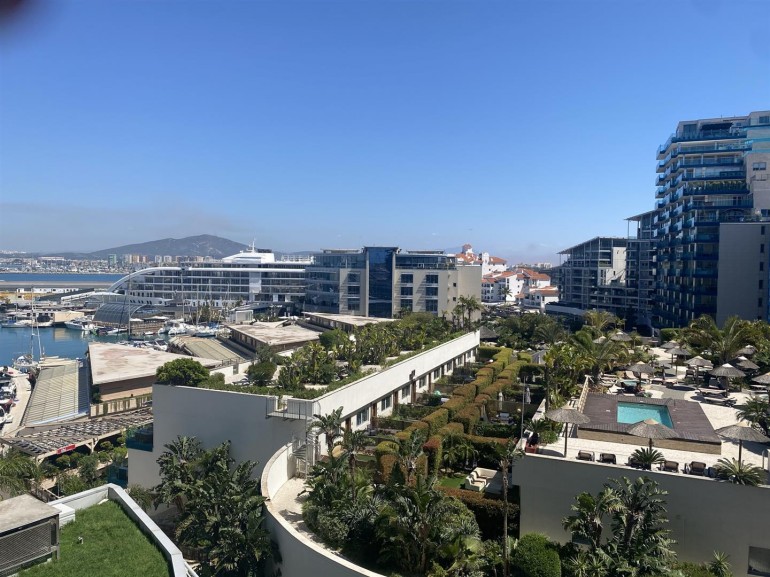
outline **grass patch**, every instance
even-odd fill
[[[461,489],[463,484],[465,480],[465,476],[461,476],[457,477],[454,476],[450,477],[443,477],[439,479],[438,484],[440,486],[457,489]]]
[[[59,560],[36,566],[20,573],[24,577],[80,577],[88,575],[104,577],[170,577],[170,572],[166,560],[161,553],[124,512],[117,503],[108,502],[77,511],[75,521],[62,528],[60,539],[61,552]],[[78,544],[78,536],[83,538],[83,544]]]

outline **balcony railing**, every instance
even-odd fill
[[[152,424],[133,430],[129,429],[126,434],[126,447],[130,449],[152,452],[153,448],[154,429]]]
[[[704,140],[733,139],[746,138],[747,134],[746,129],[734,127],[729,129],[711,130],[702,130],[691,132],[672,135],[669,139],[670,143]]]

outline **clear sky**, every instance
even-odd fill
[[[0,23],[0,248],[33,251],[93,250],[169,237],[210,234],[284,251],[383,244],[418,249],[458,247],[464,243],[516,261],[557,260],[556,252],[597,235],[626,235],[625,218],[654,207],[655,152],[680,120],[738,114],[770,108],[770,56],[766,1],[713,1],[368,1],[49,1],[27,2]]]

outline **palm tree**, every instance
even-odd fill
[[[24,493],[27,487],[27,482],[32,476],[33,471],[32,460],[18,450],[10,449],[4,456],[0,456],[0,500],[2,500],[2,493],[6,493],[13,496]]]
[[[618,326],[620,323],[620,319],[615,315],[607,311],[594,309],[586,312],[583,317],[585,325],[589,327],[594,337],[600,335],[614,326]]]
[[[723,458],[718,461],[714,468],[718,478],[728,481],[735,484],[754,486],[761,484],[765,479],[765,471],[760,467],[734,459],[727,459]]]
[[[620,504],[618,496],[612,488],[607,488],[595,496],[585,492],[579,494],[576,498],[576,504],[572,505],[573,515],[566,517],[563,521],[564,529],[571,533],[589,541],[592,549],[599,549],[602,543],[603,524],[605,516],[619,510]]]
[[[536,339],[547,344],[552,345],[563,338],[565,331],[561,324],[552,317],[544,316],[544,320],[538,324],[533,335]]]
[[[356,485],[355,481],[356,463],[356,457],[358,452],[363,450],[367,445],[368,437],[364,431],[355,431],[349,430],[344,433],[342,441],[343,450],[347,454],[350,471],[352,500],[356,500]]]
[[[685,331],[685,338],[688,343],[701,350],[709,349],[715,363],[720,365],[728,362],[736,357],[739,350],[748,344],[752,333],[752,327],[750,323],[734,316],[727,319],[720,330],[713,318],[707,315],[703,315],[697,319],[693,320]]]
[[[509,563],[508,528],[509,507],[508,502],[509,472],[511,466],[524,455],[521,450],[516,448],[516,441],[511,437],[503,448],[498,445],[498,461],[502,476],[504,509],[503,520],[503,563],[504,577],[508,577]]]
[[[342,422],[341,414],[344,407],[339,407],[326,415],[313,414],[314,420],[309,426],[309,430],[315,430],[318,434],[324,434],[327,448],[327,455],[331,456],[336,440],[340,437],[340,433],[342,426]]]
[[[747,399],[742,408],[737,415],[739,420],[745,420],[751,423],[753,427],[758,429],[767,436],[770,435],[770,401],[760,398]]]
[[[401,442],[399,446],[398,455],[399,461],[406,471],[406,483],[408,486],[411,482],[412,476],[416,471],[418,458],[423,454],[423,446],[425,442],[425,434],[421,431],[415,431],[408,439]]]
[[[590,331],[581,330],[570,336],[570,342],[575,348],[578,356],[581,357],[585,366],[589,367],[592,375],[597,383],[600,373],[608,369],[614,365],[623,354],[623,346],[618,342],[609,339],[605,339],[600,342],[594,342]]]
[[[463,324],[468,328],[472,327],[472,315],[483,308],[477,297],[474,294],[469,296],[462,296],[458,297],[458,307],[462,305],[462,309],[468,316],[467,325]]]
[[[199,461],[203,455],[203,450],[199,441],[195,437],[179,436],[175,440],[165,446],[166,450],[158,459],[161,483],[152,490],[156,496],[156,506],[160,503],[174,504],[180,513],[184,511],[189,490],[197,475],[197,470]]]

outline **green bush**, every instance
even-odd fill
[[[505,509],[505,504],[502,500],[483,492],[478,492],[438,486],[441,491],[462,501],[475,516],[484,539],[498,539],[502,537],[503,529],[503,517]],[[514,535],[518,526],[518,515],[519,509],[516,504],[509,502],[508,506],[509,524],[509,535]]]
[[[476,405],[468,405],[457,413],[452,420],[463,424],[464,432],[469,433],[473,431],[480,417],[480,408]]]
[[[491,347],[481,346],[479,348],[477,358],[481,361],[487,361],[491,359],[503,349],[498,347]]]
[[[466,434],[465,437],[473,446],[477,453],[477,460],[480,466],[490,468],[496,469],[498,465],[498,460],[497,455],[500,448],[504,448],[508,442],[507,439],[491,437],[482,437],[474,435]]]
[[[427,456],[428,460],[428,467],[431,474],[438,475],[443,459],[443,437],[440,435],[432,435],[423,446],[423,449]]]
[[[476,426],[474,430],[474,435],[481,437],[490,437],[507,439],[513,436],[517,436],[519,429],[517,426],[504,424],[480,422]]]
[[[447,409],[442,407],[422,419],[423,423],[427,424],[428,428],[428,434],[431,435],[436,434],[439,429],[446,425],[449,421],[449,417],[450,413]]]
[[[276,364],[270,361],[263,361],[249,366],[247,370],[247,375],[250,382],[254,383],[258,386],[265,386],[271,382],[277,368]]]
[[[544,535],[533,533],[521,537],[511,559],[511,565],[514,570],[513,574],[523,577],[561,577],[561,565],[559,556],[556,546]]]
[[[674,568],[679,570],[682,573],[683,577],[717,577],[708,568],[703,565],[690,562],[681,562],[676,564]]]
[[[456,387],[452,393],[452,398],[459,397],[465,398],[469,400],[474,398],[478,393],[478,386],[475,380],[473,382],[457,387]]]
[[[676,340],[680,329],[672,328],[663,328],[660,332],[660,337],[663,342],[667,342],[669,341]]]
[[[453,435],[460,435],[464,433],[463,427],[461,423],[451,422],[446,425],[439,430],[439,435],[445,437]]]
[[[454,417],[457,413],[470,403],[470,399],[463,396],[456,395],[450,398],[447,402],[441,406],[448,411],[450,419]]]
[[[316,520],[316,534],[326,543],[334,548],[341,548],[345,543],[349,528],[339,517],[335,511],[328,511],[324,510],[318,512]]]

